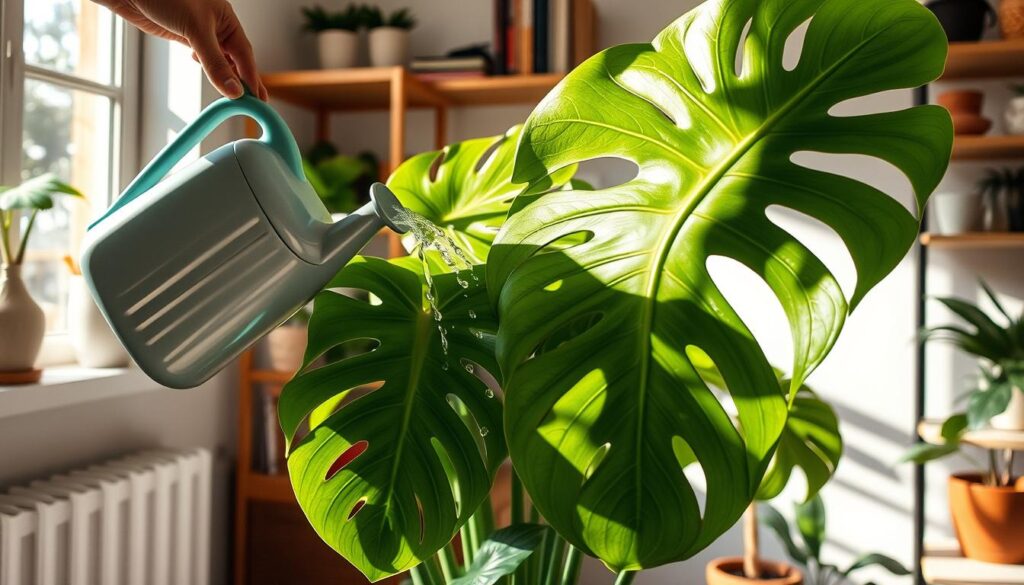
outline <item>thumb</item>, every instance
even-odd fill
[[[231,98],[239,98],[243,93],[243,88],[234,69],[223,52],[213,30],[200,32],[196,35],[188,38],[189,43],[195,53],[209,80],[222,95]]]

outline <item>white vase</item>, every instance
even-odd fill
[[[129,361],[129,356],[109,326],[93,299],[82,276],[71,276],[69,282],[67,324],[72,347],[77,361],[82,367],[97,368],[127,367]]]
[[[1006,410],[1002,413],[991,418],[990,422],[990,426],[995,429],[1003,430],[1024,431],[1024,392],[1015,387],[1012,391],[1011,398]]]
[[[271,368],[276,371],[293,374],[301,368],[307,343],[307,328],[303,326],[285,325],[272,330],[266,337]]]
[[[1024,135],[1024,95],[1013,97],[1009,102],[1007,108],[1004,114],[1006,125],[1006,130],[1008,134],[1020,135]]]
[[[322,69],[347,68],[355,67],[358,62],[358,36],[355,32],[343,30],[329,30],[318,33],[317,38],[320,63]]]
[[[45,317],[43,312],[30,295],[21,277],[21,265],[9,265],[2,268],[0,274],[0,372],[24,372],[33,369],[41,347],[45,331]]]
[[[932,231],[939,234],[946,235],[977,231],[981,228],[984,208],[980,194],[974,193],[947,193],[935,193],[930,199],[931,219],[933,223]]]
[[[409,30],[395,27],[379,27],[371,30],[368,36],[370,63],[372,67],[385,67],[405,65],[408,61],[409,45]]]

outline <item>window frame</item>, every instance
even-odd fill
[[[138,171],[141,140],[140,131],[141,33],[119,17],[114,28],[115,45],[111,55],[112,81],[108,84],[26,63],[23,47],[24,35],[24,3],[32,0],[0,0],[0,184],[11,185],[20,182],[22,159],[24,92],[26,80],[35,80],[104,97],[110,100],[110,126],[108,139],[112,149],[108,180],[112,192],[102,195],[90,194],[90,216],[95,217],[105,210]],[[43,366],[73,362],[74,358],[69,335],[65,331],[46,334],[39,362]],[[78,242],[72,241],[70,254],[78,256]]]

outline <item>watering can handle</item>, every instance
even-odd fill
[[[292,134],[279,114],[267,104],[256,98],[247,90],[242,97],[235,99],[221,98],[211,104],[200,113],[198,117],[184,128],[143,170],[128,186],[122,194],[104,214],[89,226],[91,228],[154,186],[191,150],[204,138],[225,120],[238,115],[248,116],[258,122],[263,131],[260,140],[278,153],[297,178],[305,180],[299,149]]]

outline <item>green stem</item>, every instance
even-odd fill
[[[544,579],[544,570],[546,566],[546,561],[549,554],[549,549],[554,539],[555,533],[550,530],[545,532],[541,545],[536,552],[528,557],[529,570],[528,572],[530,585],[543,585]]]
[[[568,554],[565,563],[560,585],[576,585],[579,579],[583,556],[581,551],[576,547],[569,545],[568,550]]]
[[[446,584],[461,575],[461,571],[454,553],[451,547],[451,543],[445,545],[438,554],[438,559]]]
[[[11,223],[12,212],[8,211],[0,211],[0,258],[2,258],[4,264],[10,264],[13,260],[9,238],[9,227]]]
[[[422,566],[424,566],[432,584],[433,585],[445,585],[447,582],[440,569],[437,562],[436,557],[432,557],[425,560]]]
[[[421,565],[411,568],[409,572],[413,585],[435,585],[430,582],[426,571],[421,564]]]
[[[511,473],[510,489],[511,493],[511,525],[515,525],[522,524],[525,519],[523,488],[521,481],[513,466]],[[510,585],[524,585],[527,583],[526,578],[526,563],[521,563],[510,577],[509,582]]]
[[[621,571],[618,575],[615,581],[615,585],[630,585],[633,581],[636,575],[636,571]]]
[[[471,545],[470,531],[472,530],[472,520],[466,522],[460,530],[459,532],[463,556],[463,565],[468,568],[472,564],[474,550]]]
[[[545,571],[543,585],[557,585],[558,580],[562,563],[566,553],[567,542],[556,533],[552,532],[552,546],[548,552],[547,565]]]
[[[19,265],[23,262],[26,249],[30,234],[34,225],[35,220],[39,210],[32,210],[27,226],[22,235],[21,233],[19,250],[15,258],[14,263]]]

